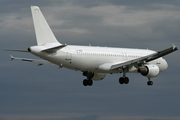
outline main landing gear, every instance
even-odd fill
[[[88,71],[84,72],[83,71],[83,76],[86,76],[88,78],[83,80],[83,85],[86,86],[92,86],[93,85],[93,81],[92,78],[94,77],[94,73],[90,72],[86,72]],[[125,76],[127,75],[124,75],[127,73],[125,72],[124,71],[123,75],[124,76],[119,78],[119,83],[122,84],[128,84],[129,82],[129,78]],[[148,86],[152,86],[153,85],[153,81],[150,80],[150,78],[147,79],[149,79],[147,83]]]
[[[129,82],[129,78],[127,77],[120,77],[119,79],[119,83],[122,84],[128,84]],[[148,86],[152,86],[153,85],[153,81],[150,80],[150,78],[148,78],[149,80],[147,83]]]
[[[90,72],[83,72],[83,76],[86,76],[88,78],[83,80],[83,85],[86,86],[92,86],[93,84],[92,77],[93,79],[94,73]]]
[[[91,80],[85,79],[83,81],[83,85],[86,86],[88,85],[91,86],[93,85],[93,81],[90,79]]]
[[[119,80],[120,85],[121,84],[125,84],[123,83],[128,84],[129,82],[129,78],[127,77],[120,77]]]
[[[124,70],[123,68],[123,77],[120,77],[119,79],[119,83],[122,84],[128,84],[129,83],[129,79],[130,78],[126,77],[126,72],[127,74],[128,70],[126,67]]]

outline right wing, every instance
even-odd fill
[[[111,70],[123,67],[124,68],[131,65],[140,65],[154,60],[164,56],[177,50],[179,49],[173,44],[172,44],[173,46],[167,49],[157,52],[154,53],[146,56],[131,60],[126,62],[120,63],[115,64],[111,66]]]
[[[38,66],[46,64],[51,65],[56,65],[45,60],[40,60],[32,59],[22,58],[14,57],[11,55],[10,54],[11,58],[11,61],[15,59],[19,60],[26,61],[34,63],[37,63],[38,65]]]

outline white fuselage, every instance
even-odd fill
[[[45,46],[37,46],[31,47],[31,53],[41,58],[46,60],[59,66],[78,71],[89,71],[97,73],[119,73],[123,71],[120,69],[111,70],[104,67],[115,63],[121,63],[141,57],[146,56],[150,54],[155,53],[155,51],[143,49],[138,49],[118,48],[102,47],[82,46],[69,45],[54,53],[50,53],[40,52],[44,47]],[[145,64],[153,64],[158,66],[160,71],[161,72],[167,69],[167,62],[162,58],[160,58],[147,63]],[[128,72],[137,72],[137,68],[134,66],[130,66]]]
[[[153,83],[150,79],[158,76],[160,72],[161,72],[167,69],[168,65],[165,59],[161,58],[164,56],[179,49],[173,44],[173,46],[164,50],[158,52],[146,49],[136,49],[122,48],[104,47],[82,46],[71,45],[61,44],[56,38],[38,6],[31,6],[31,9],[36,36],[37,46],[28,47],[28,51],[16,50],[11,51],[26,52],[30,52],[35,55],[45,60],[37,60],[25,58],[20,58],[11,56],[11,60],[16,59],[36,63],[39,65],[48,64],[53,64],[70,69],[83,72],[83,76],[88,78],[83,80],[83,86],[92,86],[93,80],[97,81],[102,80],[105,78],[106,73],[123,73],[123,77],[119,77],[119,84],[129,84],[129,78],[125,76],[127,72],[134,73],[138,73],[148,78],[147,86],[153,85]]]

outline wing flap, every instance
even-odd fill
[[[125,67],[130,65],[139,64],[145,62],[144,59],[148,58],[146,57],[150,57],[154,54],[149,55],[144,57],[143,57],[131,60],[121,63],[112,65],[111,68],[111,70],[116,69],[122,67],[124,67],[125,69]]]

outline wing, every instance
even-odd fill
[[[115,64],[111,66],[111,70],[123,67],[124,68],[131,65],[136,65],[146,63],[154,60],[158,58],[162,57],[175,51],[178,50],[176,46],[173,44],[172,43],[173,46],[167,49],[154,53],[140,58],[135,59],[125,62],[117,64]]]
[[[15,59],[29,62],[36,63],[38,64],[38,66],[46,64],[51,65],[56,65],[45,60],[40,60],[32,59],[22,58],[14,57],[11,55],[10,54],[11,58],[11,61]]]

